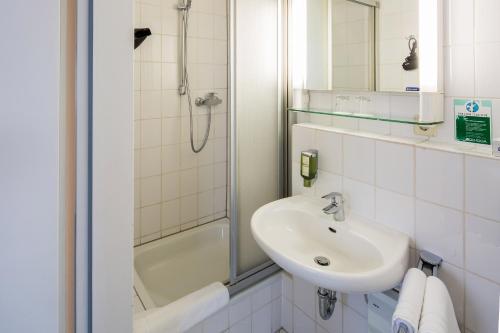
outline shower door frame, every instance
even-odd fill
[[[238,232],[239,225],[238,214],[238,183],[237,179],[238,165],[237,115],[236,102],[236,80],[237,76],[236,67],[237,62],[236,51],[236,0],[228,0],[228,47],[229,65],[228,69],[229,83],[230,133],[230,142],[229,147],[230,157],[230,273],[228,289],[232,295],[281,270],[281,268],[270,259],[263,263],[245,272],[238,274],[238,255],[239,251]],[[278,98],[277,111],[278,117],[278,160],[278,171],[279,175],[278,186],[278,198],[288,197],[288,156],[289,152],[288,143],[289,138],[288,131],[288,120],[289,82],[288,77],[289,73],[288,64],[288,36],[287,32],[288,22],[289,0],[277,0],[277,12],[278,56],[277,62],[278,76],[277,94]]]

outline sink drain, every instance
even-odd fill
[[[329,266],[330,264],[330,260],[327,258],[322,256],[318,256],[314,258],[314,260],[318,265],[323,266]]]

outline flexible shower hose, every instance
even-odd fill
[[[182,22],[184,33],[182,38],[184,38],[184,68],[183,68],[186,92],[188,103],[189,114],[190,120],[190,140],[191,148],[194,153],[198,153],[202,151],[206,145],[208,141],[209,136],[211,127],[212,115],[212,107],[208,105],[208,113],[207,128],[206,126],[204,137],[201,144],[198,148],[196,146],[195,148],[194,137],[193,110],[191,94],[187,66],[188,51],[187,44],[187,39],[189,23],[189,8],[184,11]]]

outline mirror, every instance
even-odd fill
[[[324,90],[340,90],[400,92],[422,91],[421,62],[421,44],[419,38],[419,14],[424,6],[416,0],[292,0],[290,21],[291,29],[290,44],[293,84],[295,89]],[[430,0],[420,0],[424,2],[435,2]],[[433,27],[427,27],[428,33]]]

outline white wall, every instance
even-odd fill
[[[178,46],[180,40],[178,22],[180,15],[177,9],[177,1],[155,1],[135,0],[135,28],[151,28],[152,33],[134,53],[135,97],[135,201],[134,236],[136,245],[175,233],[226,216],[227,170],[227,36],[226,0],[209,1],[203,0],[193,1],[188,32],[188,69],[192,94],[194,119],[193,123],[195,146],[199,148],[207,125],[207,107],[196,107],[194,100],[198,97],[203,97],[209,92],[216,92],[222,103],[212,109],[212,121],[209,139],[204,149],[198,155],[192,152],[190,144],[190,127],[187,97],[178,95],[180,65]]]
[[[132,332],[133,221],[133,27],[133,1],[109,0],[93,2],[93,77],[92,134],[93,138],[92,155],[92,287],[92,333]]]
[[[59,85],[60,33],[59,0],[37,1],[20,0],[3,3],[0,18],[3,50],[0,54],[0,93],[2,104],[0,111],[0,150],[2,154],[0,161],[0,242],[1,246],[0,259],[2,270],[0,281],[0,332],[57,332],[64,324],[64,313],[62,293],[64,286],[62,267],[64,244],[60,237],[62,228],[59,218],[59,179],[60,163],[59,158],[60,122],[60,89]]]

